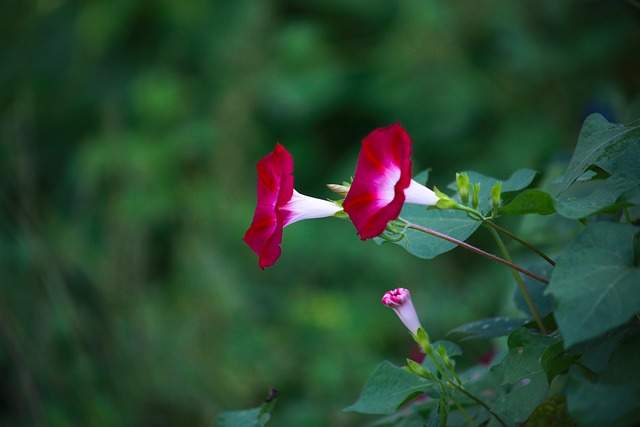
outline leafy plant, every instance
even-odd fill
[[[586,118],[575,151],[562,178],[549,188],[530,188],[538,173],[532,170],[517,170],[505,181],[473,172],[460,173],[449,187],[453,195],[421,186],[429,178],[426,172],[410,178],[410,138],[398,124],[375,130],[365,138],[353,183],[331,187],[346,199],[335,204],[343,207],[363,239],[376,236],[377,243],[394,243],[418,258],[432,259],[458,245],[509,267],[520,291],[516,303],[526,317],[482,319],[454,329],[449,336],[455,340],[483,340],[505,337],[507,347],[501,357],[495,357],[489,366],[477,365],[457,373],[454,357],[461,355],[460,347],[451,342],[431,343],[426,330],[420,325],[408,290],[399,288],[386,294],[382,302],[395,310],[425,354],[422,364],[409,359],[404,369],[383,361],[369,377],[358,400],[345,411],[388,415],[379,424],[409,426],[548,424],[594,426],[603,424],[629,425],[640,408],[640,379],[634,366],[640,356],[640,228],[637,224],[640,213],[640,120],[628,125],[613,124],[597,113]],[[575,220],[576,233],[553,258],[496,223],[503,216],[535,215]],[[532,251],[540,260],[538,265],[523,266],[515,264],[503,239],[511,239]],[[497,256],[465,241],[480,229],[489,230],[501,255]],[[282,232],[280,208],[289,199],[280,198],[271,205],[274,228]]]

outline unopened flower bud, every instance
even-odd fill
[[[479,195],[481,183],[477,182],[472,188],[472,205],[473,209],[477,209],[479,205]]]
[[[456,173],[456,177],[457,189],[459,194],[461,198],[462,204],[466,206],[468,204],[470,188],[471,187],[469,178],[467,173]]]
[[[502,182],[498,181],[497,181],[492,188],[491,193],[491,197],[492,205],[493,209],[497,209],[499,206],[501,202],[501,192]]]
[[[326,185],[330,190],[339,195],[345,198],[348,193],[349,189],[350,186],[343,183],[342,185],[338,184],[326,184]]]
[[[398,288],[385,293],[382,299],[383,304],[393,309],[405,325],[414,336],[417,335],[418,331],[421,327],[421,325],[411,299],[409,290],[402,288]]]
[[[426,378],[433,378],[433,375],[428,372],[422,365],[410,359],[407,359],[407,367],[409,371],[419,376]]]

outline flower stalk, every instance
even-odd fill
[[[541,332],[546,335],[548,332],[537,309],[534,304],[528,291],[517,271],[511,269],[512,274],[517,283],[521,293],[522,293],[523,297]],[[488,228],[491,234],[506,260],[511,261],[510,255],[502,240],[494,228]]]
[[[509,261],[487,252],[467,243],[431,229],[405,220],[398,217],[398,221],[402,222],[406,227],[420,231],[448,241],[480,255],[507,266],[536,280],[546,285],[550,284],[548,280],[517,265]]]

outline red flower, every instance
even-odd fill
[[[375,129],[363,139],[353,182],[343,204],[344,211],[348,214],[362,240],[380,235],[385,229],[388,222],[397,218],[405,202],[433,206],[439,200],[435,193],[412,179],[412,163],[410,158],[412,149],[411,139],[399,122],[387,127]]]
[[[257,163],[258,182],[257,187],[257,204],[252,223],[242,240],[259,256],[259,266],[263,269],[272,265],[277,261],[281,254],[281,245],[284,227],[300,220],[332,216],[341,209],[334,203],[301,194],[294,190],[293,165],[292,155],[278,142],[274,150]]]

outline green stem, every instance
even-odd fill
[[[512,268],[511,272],[518,285],[526,303],[536,322],[541,331],[546,335],[547,331],[537,310],[531,298],[527,289],[517,271]],[[511,258],[509,253],[500,236],[494,228],[487,227],[491,234],[494,238],[505,259],[511,262]]]
[[[488,405],[484,402],[468,391],[459,383],[455,381],[452,381],[438,361],[433,351],[433,348],[429,345],[423,348],[429,357],[430,357],[439,373],[441,374],[443,379],[454,388],[460,391],[467,396],[485,408],[502,426],[506,427],[506,425],[500,417],[492,411]],[[455,374],[456,379],[459,381],[461,380]]]
[[[555,262],[540,250],[507,230],[499,226],[491,220],[485,220],[484,223],[492,227],[496,230],[504,234],[522,245],[526,247],[541,257],[546,261],[553,266],[557,265]]]
[[[464,387],[458,385],[457,389],[470,398],[482,406],[504,427],[506,427],[506,425],[502,419],[495,413],[492,411],[486,403],[479,399],[471,393],[467,391]]]
[[[456,399],[452,397],[452,399],[454,403],[458,409],[462,414],[469,424],[470,426],[475,427],[476,427],[476,425],[462,406]]]
[[[598,375],[592,370],[583,363],[581,361],[577,361],[576,364],[582,371],[583,372],[583,376],[589,380],[590,381],[594,381],[597,377]]]
[[[624,209],[623,207],[623,212],[626,223],[631,224],[633,222],[629,213],[628,209],[625,207]]]
[[[524,274],[548,286],[549,281],[511,262],[484,251],[467,243],[449,236],[436,231],[435,230],[412,223],[400,218],[397,219],[404,223],[407,228],[411,228],[434,236],[446,240],[459,246],[507,266]]]
[[[471,217],[484,223],[494,228],[498,231],[504,234],[510,238],[521,244],[540,256],[553,266],[555,266],[555,262],[540,250],[507,230],[499,226],[495,223],[489,219],[485,217],[477,210],[461,204],[457,204],[455,209],[464,211],[468,213]]]

